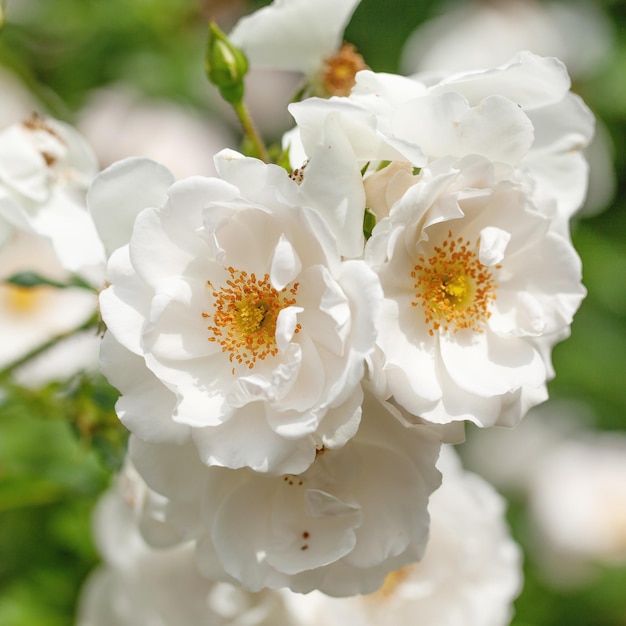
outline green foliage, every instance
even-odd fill
[[[0,38],[0,60],[18,73],[57,117],[72,120],[74,111],[82,104],[91,89],[117,81],[126,81],[152,96],[173,96],[179,100],[190,100],[206,106],[198,87],[202,80],[202,49],[206,30],[199,11],[199,3],[194,0],[77,0],[34,0],[28,3],[31,11],[18,11],[20,1],[10,0],[7,9],[7,24]]]
[[[85,577],[98,560],[91,538],[90,516],[97,497],[107,485],[112,471],[119,467],[124,454],[126,434],[113,412],[116,394],[103,379],[81,376],[65,384],[54,384],[37,391],[25,389],[4,381],[0,409],[0,575],[0,622],[3,626],[64,625],[72,623],[77,592]]]

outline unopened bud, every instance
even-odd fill
[[[209,37],[205,62],[205,67],[209,80],[218,87],[223,98],[230,103],[238,103],[243,100],[244,88],[244,77],[248,70],[248,61],[243,51],[230,42],[227,37],[214,22],[210,22]]]

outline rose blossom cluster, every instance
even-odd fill
[[[319,610],[344,611],[328,599],[378,592],[385,601],[379,615],[420,615],[441,621],[447,577],[436,558],[467,577],[451,606],[475,617],[466,623],[503,625],[518,584],[518,555],[503,529],[501,503],[491,491],[439,456],[443,444],[461,442],[467,420],[481,427],[516,425],[530,408],[546,400],[553,345],[565,338],[584,293],[580,262],[569,236],[569,221],[586,197],[587,165],[582,152],[593,136],[593,115],[571,90],[567,71],[559,60],[522,52],[500,67],[450,75],[401,76],[370,71],[351,47],[340,47],[341,31],[358,1],[279,0],[240,22],[232,37],[253,63],[286,65],[307,75],[306,97],[288,106],[295,125],[282,139],[288,159],[279,166],[226,148],[213,157],[217,176],[177,179],[165,166],[145,158],[122,159],[96,175],[92,154],[70,128],[38,117],[0,133],[0,238],[25,247],[35,238],[49,248],[41,272],[59,263],[60,283],[73,274],[100,287],[99,310],[105,327],[100,356],[102,372],[120,393],[115,411],[130,433],[126,495],[97,515],[129,543],[121,552],[102,530],[103,554],[118,574],[103,574],[89,593],[118,620],[143,620],[140,598],[165,584],[158,572],[174,567],[191,615],[210,604],[215,623],[281,623],[285,606],[269,589],[324,593]],[[79,325],[94,310],[90,294],[80,293],[71,319],[51,332],[58,335]],[[302,45],[301,56],[271,46],[276,28],[290,34],[289,45]],[[460,567],[476,557],[504,573],[497,585],[492,571]],[[2,285],[15,309],[30,303],[14,285]],[[347,612],[377,614],[368,600],[344,605]],[[483,600],[466,600],[484,573]],[[112,606],[106,598],[125,589],[135,590]],[[494,530],[495,544],[482,539],[480,526]],[[455,486],[439,490],[443,472]],[[50,302],[42,319],[57,319]],[[162,614],[177,610],[163,597]],[[452,521],[467,521],[467,537]],[[106,280],[99,274],[106,255]],[[7,277],[23,268],[11,265]]]
[[[121,393],[116,412],[131,432],[129,456],[140,475],[160,499],[159,517],[167,526],[166,545],[190,545],[201,573],[209,579],[240,584],[249,591],[286,587],[301,593],[317,589],[333,597],[375,592],[389,574],[423,558],[429,534],[428,500],[442,480],[435,465],[442,442],[460,442],[465,420],[483,427],[517,424],[529,408],[546,399],[546,382],[554,375],[549,357],[554,344],[568,335],[572,318],[583,297],[580,262],[568,235],[568,220],[584,200],[587,167],[581,152],[593,134],[593,117],[574,94],[562,63],[525,52],[499,68],[432,79],[360,71],[350,95],[307,99],[289,106],[296,125],[283,139],[291,157],[291,170],[225,149],[215,156],[217,178],[193,177],[177,181],[165,167],[140,157],[119,162],[102,172],[90,187],[87,201],[108,254],[107,287],[100,294],[100,311],[107,328],[101,351],[102,371]]]

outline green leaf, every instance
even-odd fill
[[[15,274],[4,281],[19,287],[30,288],[41,286],[50,286],[61,289],[65,288],[76,287],[89,290],[93,290],[92,286],[80,277],[75,275],[71,277],[67,283],[63,283],[44,277],[37,273],[28,271]]]
[[[375,214],[366,208],[365,210],[363,224],[363,231],[366,241],[371,237],[374,228],[376,224],[376,218]]]

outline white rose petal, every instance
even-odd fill
[[[445,449],[438,465],[443,473],[443,484],[431,497],[429,508],[431,519],[430,539],[423,560],[390,573],[381,589],[373,594],[351,598],[333,598],[316,591],[304,596],[285,591],[286,601],[302,626],[357,624],[361,626],[396,626],[400,624],[462,624],[466,626],[506,626],[511,618],[513,600],[521,588],[521,566],[520,551],[509,535],[504,516],[504,502],[490,486],[476,475],[463,472],[451,449]]]
[[[271,5],[263,8],[240,20],[228,36],[234,44],[242,48],[254,66],[298,71],[309,74],[320,68],[323,60],[334,53],[340,47],[344,28],[361,0],[317,0],[313,3],[309,0],[275,0]]]

